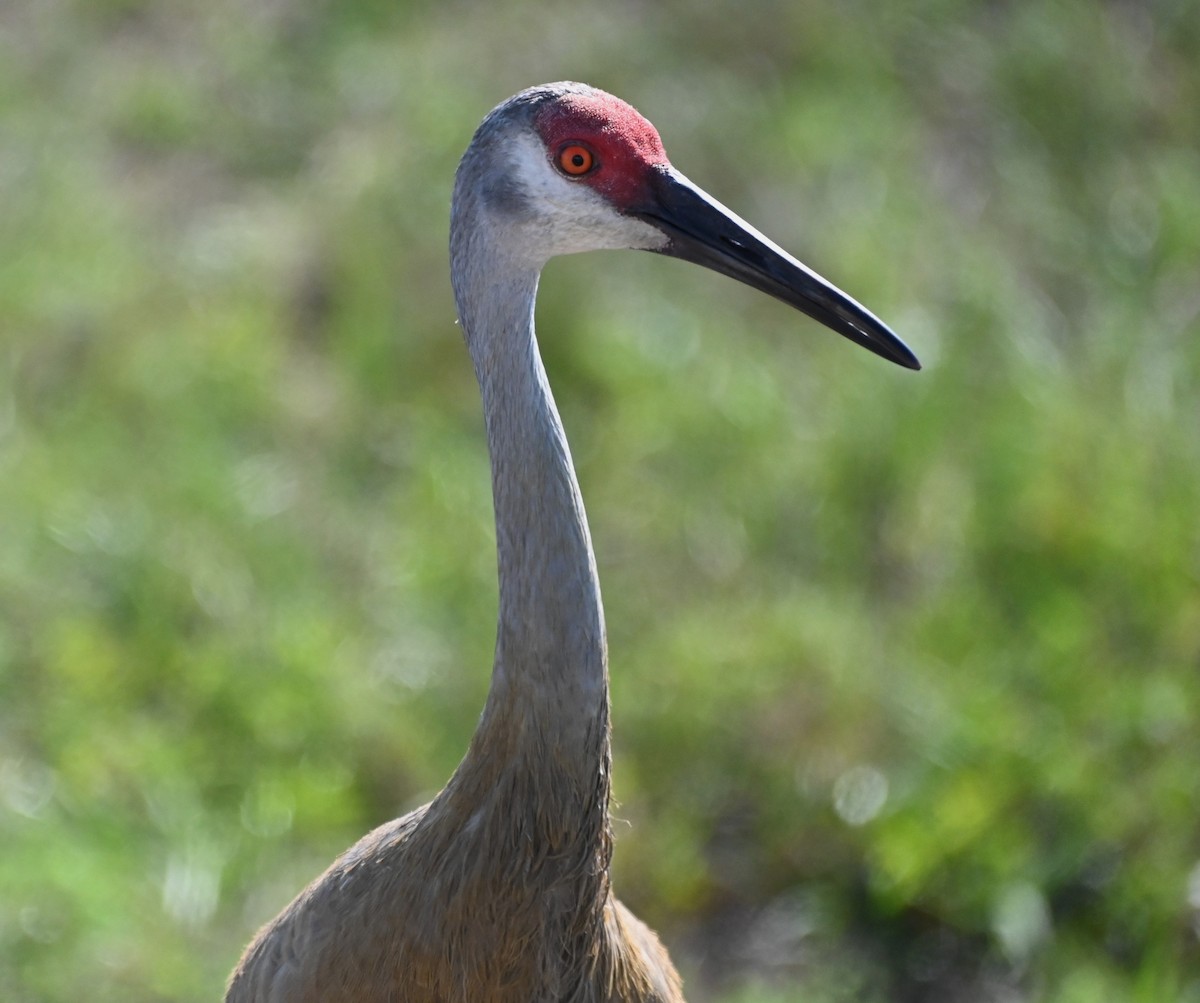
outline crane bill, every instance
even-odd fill
[[[669,165],[659,165],[650,178],[646,200],[627,212],[666,233],[669,242],[658,252],[710,268],[779,299],[868,350],[903,367],[918,371],[921,363],[899,337],[873,313],[793,257]]]

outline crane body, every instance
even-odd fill
[[[456,177],[451,220],[451,265],[458,313],[480,388],[490,457],[496,522],[499,604],[495,657],[488,699],[466,755],[444,789],[427,805],[379,827],[344,853],[254,937],[229,981],[228,1003],[683,1003],[680,979],[655,934],[617,901],[611,889],[609,688],[604,618],[590,534],[568,446],[539,352],[532,319],[539,276],[550,256],[604,247],[648,250],[698,262],[776,296],[882,356],[913,369],[917,361],[885,325],[704,193],[670,165],[654,127],[620,99],[581,84],[561,83],[531,88],[502,103],[485,118],[465,153]]]

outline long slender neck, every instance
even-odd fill
[[[499,584],[498,632],[491,690],[465,769],[473,756],[489,759],[481,768],[497,769],[496,758],[562,772],[557,781],[570,801],[599,799],[607,811],[609,738],[606,640],[597,573],[585,513],[563,428],[547,381],[534,334],[533,314],[539,269],[505,262],[481,233],[475,233],[468,252],[456,256],[456,286],[460,315],[481,390],[491,464],[496,526]]]

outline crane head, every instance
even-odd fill
[[[493,218],[501,218],[509,241],[540,264],[554,255],[594,249],[629,248],[647,250],[696,263],[736,279],[790,305],[879,356],[910,369],[920,369],[920,362],[891,329],[864,307],[782,249],[688,179],[670,163],[656,128],[629,104],[603,91],[579,83],[558,83],[527,89],[500,105],[484,120],[463,160],[456,183],[455,204],[477,195]]]

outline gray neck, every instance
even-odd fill
[[[477,228],[467,249],[456,248],[456,290],[460,317],[481,390],[491,464],[496,524],[499,588],[499,622],[491,690],[472,752],[488,749],[519,761],[533,755],[543,768],[554,762],[571,774],[569,786],[585,790],[607,776],[608,736],[607,655],[601,596],[585,513],[563,428],[548,384],[534,334],[533,312],[540,268],[507,260]]]

